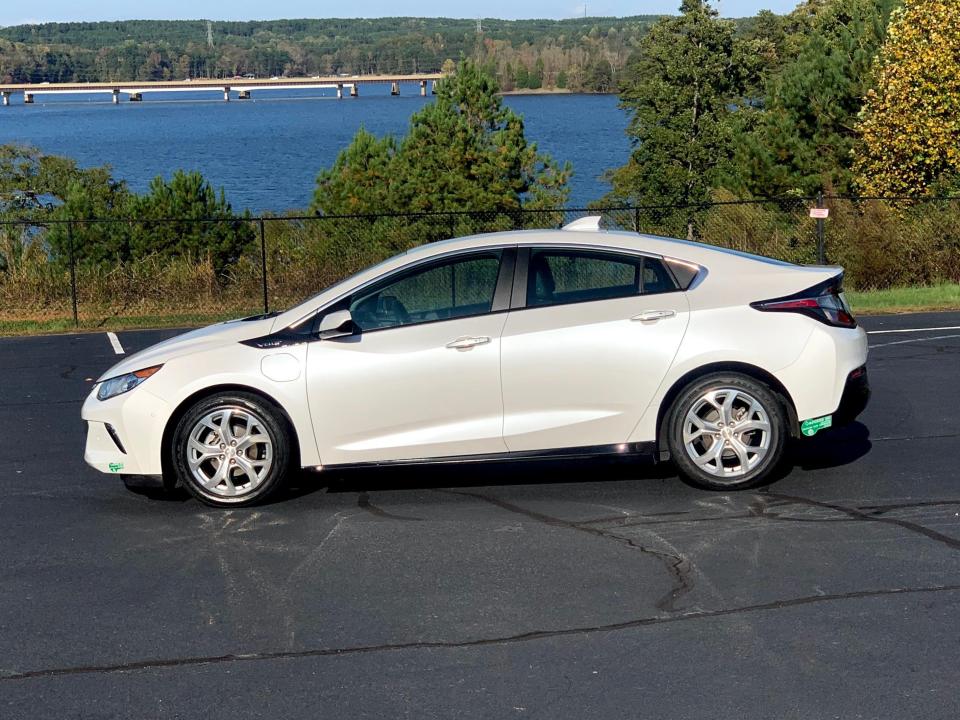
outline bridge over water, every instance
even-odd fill
[[[170,81],[133,81],[86,83],[0,84],[0,98],[3,106],[10,106],[13,95],[22,94],[24,104],[33,104],[37,96],[100,93],[111,94],[113,103],[118,104],[123,94],[131,101],[141,101],[146,92],[208,92],[222,93],[224,101],[230,101],[232,92],[236,93],[239,100],[249,99],[254,91],[265,91],[299,89],[336,89],[338,98],[342,98],[346,90],[350,96],[357,97],[362,84],[391,84],[391,94],[399,96],[401,84],[410,83],[418,84],[420,94],[426,96],[429,87],[435,92],[435,83],[444,76],[438,72],[408,75],[379,75],[325,76],[263,79],[251,78],[198,79]]]

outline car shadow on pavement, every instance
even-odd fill
[[[850,464],[865,456],[872,448],[869,429],[858,421],[845,426],[835,428],[812,437],[794,441],[789,457],[789,463],[804,470],[817,470],[837,467]]]
[[[293,474],[286,489],[268,500],[266,506],[289,501],[323,491],[330,493],[351,493],[375,491],[522,485],[599,483],[622,480],[680,480],[672,464],[643,457],[599,457],[540,460],[526,460],[403,466],[389,466],[317,472],[303,470]],[[854,462],[868,453],[872,447],[868,429],[859,422],[815,436],[792,441],[785,462],[761,486],[772,486],[797,467],[807,471],[843,466]],[[131,478],[124,481],[131,492],[159,501],[184,502],[192,497],[183,489],[165,490],[154,480]]]
[[[549,484],[577,484],[632,479],[665,479],[677,475],[670,463],[656,463],[648,459],[577,458],[577,459],[526,460],[353,469],[332,473],[327,485],[327,492],[348,492],[389,490]]]

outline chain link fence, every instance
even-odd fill
[[[849,287],[864,289],[960,281],[960,198],[925,199],[818,197],[744,201],[732,199],[688,207],[660,206],[343,216],[275,216],[222,220],[176,218],[167,220],[41,219],[0,221],[0,327],[16,330],[18,323],[94,327],[182,323],[187,324],[285,308],[363,268],[412,247],[453,237],[494,231],[557,228],[587,215],[601,215],[604,227],[693,240],[797,263],[824,263],[845,265]],[[829,218],[811,218],[811,208],[826,208]]]

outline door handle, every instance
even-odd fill
[[[662,319],[667,319],[675,316],[676,312],[672,310],[657,310],[655,311],[648,311],[631,317],[631,321],[650,322],[656,322]]]
[[[445,347],[450,349],[467,350],[475,346],[490,343],[491,338],[486,336],[463,336],[447,344]]]

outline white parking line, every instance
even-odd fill
[[[112,332],[107,332],[106,334],[110,343],[112,346],[115,353],[119,355],[125,354],[125,351],[120,342],[116,334]]]
[[[955,334],[953,335],[936,336],[932,337],[916,338],[879,344],[877,345],[869,345],[870,350],[889,346],[905,344],[948,339],[955,338],[960,338],[960,334]]]
[[[960,330],[960,326],[947,326],[943,327],[921,328],[899,329],[885,330],[867,331],[867,335],[872,335],[902,333],[926,332],[952,330]]]

